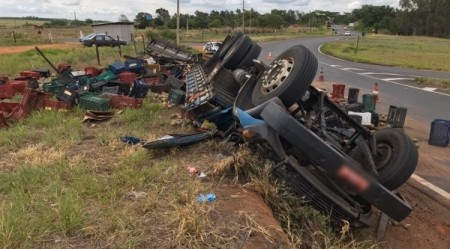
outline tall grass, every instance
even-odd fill
[[[447,55],[450,54],[450,41],[446,39],[423,37],[411,37],[378,35],[380,36],[367,36],[360,39],[357,52],[356,50],[357,40],[353,39],[324,44],[321,48],[323,52],[341,58],[358,62],[397,66],[409,68],[436,70],[450,71],[450,57]]]

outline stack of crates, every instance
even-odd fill
[[[100,97],[99,94],[94,93],[90,92],[85,92],[80,95],[79,100],[79,104],[80,108],[87,110],[102,111],[107,111],[110,109],[111,105],[111,100],[107,98]]]
[[[435,119],[431,124],[431,129],[429,138],[428,143],[431,145],[439,146],[441,147],[445,147],[449,145],[450,139],[450,120]]]

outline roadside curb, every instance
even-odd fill
[[[424,194],[434,200],[441,205],[446,208],[450,210],[450,200],[447,199],[443,196],[434,191],[428,187],[424,185],[417,180],[413,178],[410,178],[407,183],[408,185]]]

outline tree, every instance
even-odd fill
[[[169,11],[163,8],[158,8],[160,9],[156,9],[157,18],[155,19],[160,19],[163,23],[163,25],[167,26],[168,23],[171,18],[170,17]]]
[[[129,20],[126,15],[122,14],[122,16],[121,14],[118,20],[120,22],[129,22]]]
[[[90,25],[93,24],[93,20],[89,18],[87,19],[85,19],[85,23],[86,25]]]
[[[134,20],[136,28],[141,29],[145,29],[145,28],[150,26],[151,22],[151,16],[149,13],[143,12],[139,12],[136,16]]]

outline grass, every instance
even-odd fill
[[[441,87],[445,89],[449,89],[450,87],[450,80],[433,78],[421,77],[417,77],[416,76],[415,81],[418,84],[425,85],[429,85],[434,86]]]
[[[450,57],[446,55],[450,54],[450,41],[446,39],[423,37],[412,37],[396,36],[378,35],[376,36],[366,36],[360,40],[357,54],[355,54],[357,40],[354,39],[324,44],[320,49],[325,53],[344,59],[359,62],[385,65],[389,65],[409,68],[433,70],[450,71]]]
[[[0,163],[0,247],[5,248],[98,248],[239,248],[246,238],[259,238],[264,244],[277,246],[277,238],[272,233],[274,228],[263,226],[252,214],[252,210],[240,210],[236,212],[222,211],[228,200],[219,195],[216,203],[200,204],[196,199],[199,194],[220,191],[229,191],[230,187],[251,189],[262,196],[272,209],[294,247],[335,248],[374,248],[367,235],[357,239],[344,226],[339,236],[328,227],[328,219],[313,209],[302,206],[302,202],[281,184],[273,181],[268,166],[245,147],[237,148],[214,141],[208,141],[187,148],[162,151],[148,151],[138,146],[130,146],[118,141],[120,135],[131,135],[147,140],[153,140],[168,133],[181,132],[192,132],[192,128],[183,124],[172,126],[170,116],[179,110],[162,105],[156,95],[145,98],[142,109],[125,111],[107,122],[82,124],[83,110],[75,108],[68,112],[50,111],[35,111],[29,118],[0,131],[0,152],[2,156]],[[71,63],[76,68],[92,64],[91,48],[74,48],[69,50],[49,49],[44,52],[56,64],[62,62]],[[40,60],[32,50],[18,55],[2,55],[14,62],[12,74],[19,69],[25,58],[33,63]],[[203,181],[186,173],[186,165],[193,165],[208,173],[208,180]],[[117,49],[101,48],[104,66],[118,58]],[[215,155],[232,151],[233,155],[222,160]],[[142,193],[139,199],[130,198],[135,193]]]
[[[113,248],[238,248],[246,237],[257,237],[266,243],[276,245],[278,238],[272,234],[273,228],[261,225],[249,210],[225,213],[221,211],[228,202],[219,194],[217,203],[203,204],[197,202],[196,197],[201,193],[228,191],[229,187],[240,188],[244,182],[245,188],[252,189],[261,195],[271,207],[294,245],[318,245],[330,248],[371,248],[366,240],[356,241],[347,233],[342,240],[327,227],[327,218],[308,208],[299,206],[300,201],[291,195],[282,186],[272,181],[267,167],[247,148],[236,148],[213,141],[208,141],[183,149],[174,149],[162,152],[145,150],[138,146],[129,146],[118,141],[119,135],[131,135],[150,140],[171,132],[191,131],[190,127],[180,125],[172,126],[170,117],[177,109],[169,109],[157,102],[153,96],[144,101],[143,109],[127,110],[107,122],[91,124],[81,124],[83,112],[77,108],[69,112],[48,111],[34,112],[29,118],[6,129],[0,130],[0,151],[2,155],[0,166],[0,247],[5,248],[61,248],[74,247],[93,248],[101,246]],[[193,165],[208,172],[209,181],[201,181],[186,172],[185,165]],[[233,156],[218,160],[216,155],[225,151],[234,152]],[[144,193],[140,199],[129,198],[131,193]],[[350,242],[356,246],[347,247]]]
[[[83,47],[79,45],[69,49],[50,48],[48,49],[41,49],[48,59],[56,66],[61,63],[67,63],[75,66],[82,71],[84,67],[97,65],[97,61],[95,48]],[[20,71],[33,69],[34,68],[51,68],[43,58],[34,50],[30,50],[25,52],[8,54],[0,54],[0,73],[9,76],[16,76]],[[99,50],[101,66],[106,66],[116,60],[124,60],[120,57],[118,48],[100,47]],[[134,46],[122,46],[122,54],[125,55],[135,56]]]

